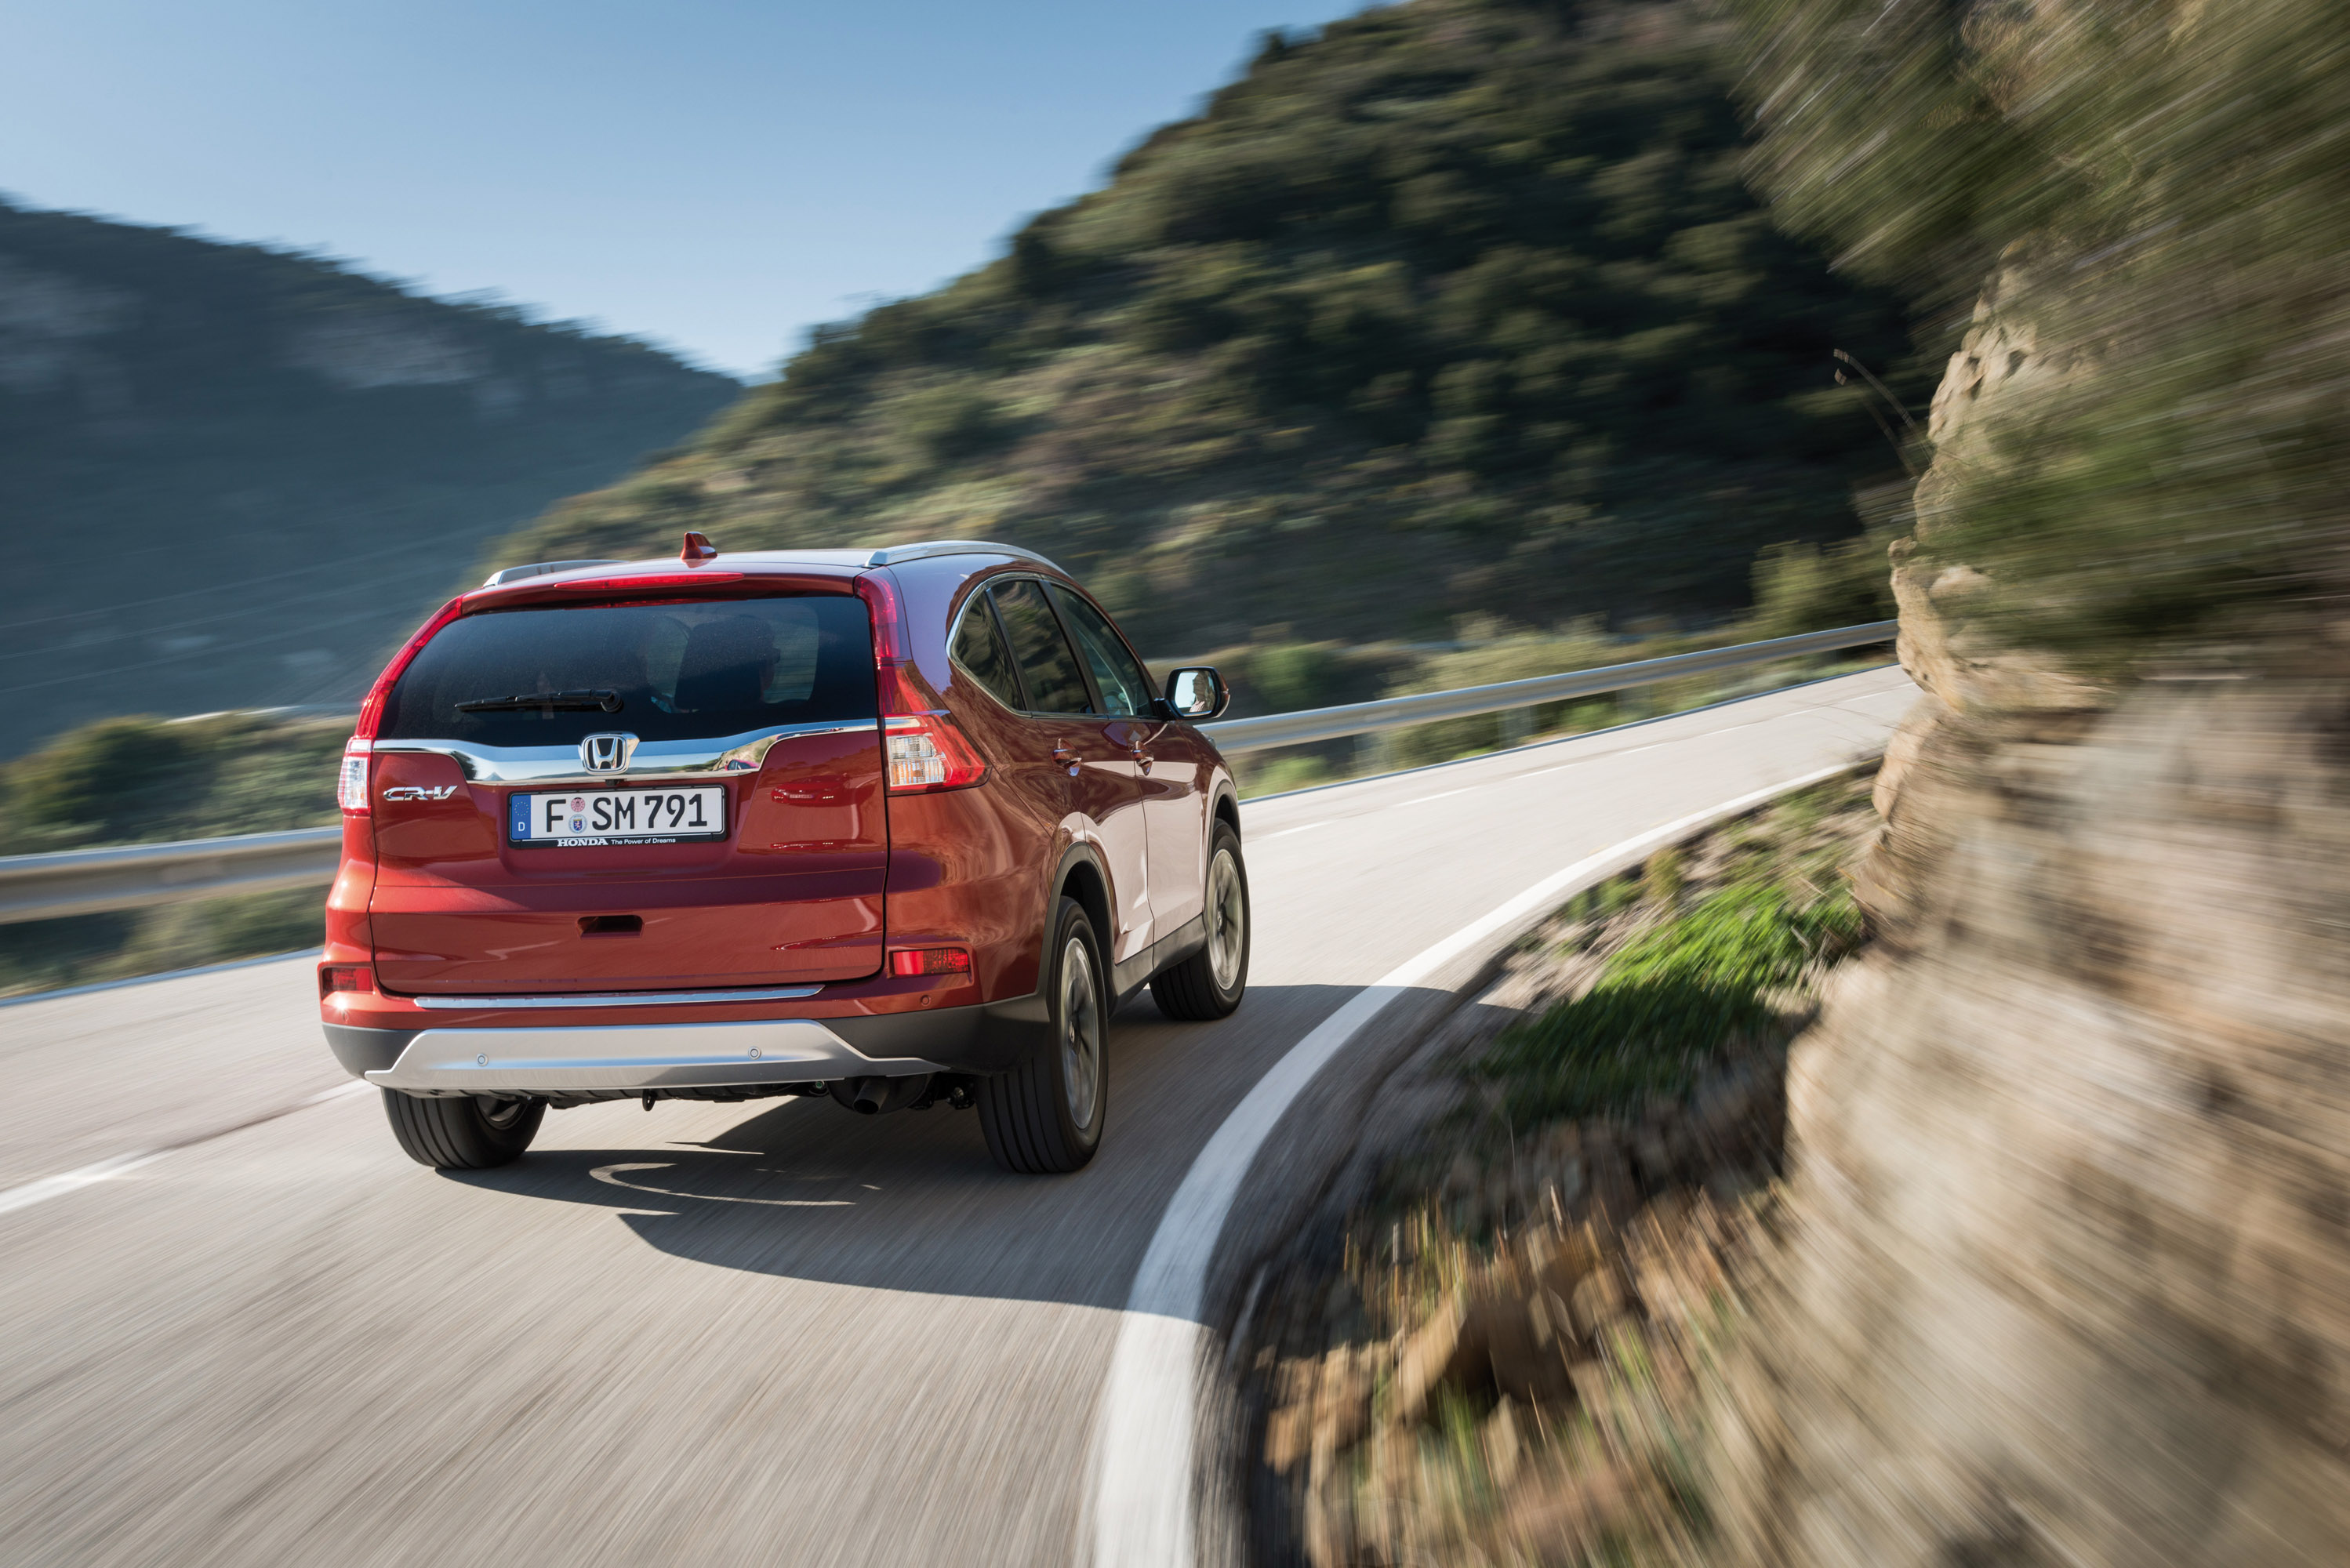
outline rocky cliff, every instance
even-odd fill
[[[2172,653],[2123,679],[2095,679],[1988,633],[1971,609],[1990,589],[1984,573],[1950,556],[1947,530],[2005,465],[2042,455],[2011,435],[2071,383],[2114,371],[2063,316],[2063,286],[2016,263],[1995,278],[1936,397],[1916,535],[1894,549],[1903,662],[1926,693],[1891,750],[1876,794],[1885,827],[1856,878],[1877,938],[1791,1062],[1789,1223],[1717,1431],[1724,1548],[1739,1563],[1823,1568],[2019,1564],[2319,1564],[2350,1560],[2350,620],[2309,636]]]

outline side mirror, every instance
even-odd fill
[[[1213,667],[1197,666],[1178,668],[1170,673],[1163,704],[1171,717],[1185,720],[1212,720],[1224,712],[1231,703],[1231,691]]]

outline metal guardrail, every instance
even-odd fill
[[[1893,640],[1899,622],[1889,620],[1690,653],[1454,690],[1395,697],[1349,705],[1212,723],[1200,726],[1226,754],[1310,742],[1612,692],[1795,657]]]
[[[246,836],[0,857],[0,924],[323,884],[332,879],[340,856],[341,827],[329,826]],[[1898,622],[1886,621],[1721,649],[1529,679],[1201,726],[1223,753],[1235,753],[1327,740],[1597,694],[1893,639]]]
[[[156,905],[198,898],[324,884],[333,879],[339,860],[342,828],[335,826],[254,835],[0,857],[0,924]]]

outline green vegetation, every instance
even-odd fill
[[[1636,940],[1608,961],[1593,990],[1507,1035],[1487,1062],[1488,1071],[1514,1079],[1510,1106],[1513,1120],[1588,1116],[1644,1105],[1651,1095],[1681,1096],[1732,1038],[1769,1029],[1778,1017],[1770,993],[1798,980],[1806,967],[1839,951],[1858,935],[1858,915],[1848,898],[1829,898],[1797,907],[1781,888],[1745,885],[1714,894],[1664,927]]]
[[[1773,1044],[1807,1004],[1801,996],[1810,977],[1850,950],[1864,935],[1859,911],[1836,875],[1867,805],[1861,788],[1839,784],[1804,793],[1720,838],[1717,859],[1697,875],[1678,850],[1659,851],[1638,879],[1618,878],[1582,896],[1568,910],[1583,942],[1607,952],[1595,979],[1581,993],[1504,1031],[1476,1065],[1476,1075],[1500,1085],[1510,1124],[1528,1127],[1558,1118],[1639,1115],[1659,1099],[1678,1100],[1734,1044]]]
[[[71,732],[40,751],[0,765],[0,854],[28,854],[99,845],[164,841],[328,824],[338,820],[334,794],[337,765],[350,725],[345,719],[293,720],[233,712],[176,722],[140,716],[106,721]]]
[[[502,560],[663,551],[689,526],[733,547],[877,542],[931,535],[1003,537],[1037,547],[1087,578],[1154,653],[1250,644],[1440,640],[1465,612],[1539,628],[1593,615],[1711,619],[1741,607],[1758,550],[1857,534],[1854,491],[1899,471],[1858,386],[1836,383],[1832,350],[1846,349],[1913,393],[1922,386],[1893,296],[1831,273],[1821,255],[1779,233],[1745,188],[1730,38],[1701,7],[1416,0],[1333,24],[1311,39],[1277,38],[1194,119],[1162,128],[1124,158],[1107,187],[1028,223],[1003,258],[940,290],[827,329],[691,446],[612,489],[564,504],[504,546]],[[1265,692],[1315,686],[1309,668],[1274,669],[1263,672]]]
[[[506,306],[426,300],[323,259],[0,202],[0,578],[9,586],[0,626],[0,756],[19,753],[69,725],[115,714],[352,700],[389,649],[469,574],[484,545],[563,495],[610,481],[649,452],[688,434],[740,394],[729,379],[691,369],[646,344],[534,323]]]
[[[1835,248],[1845,265],[1956,316],[1981,296],[2008,337],[1977,365],[1983,393],[1960,452],[1941,451],[1918,502],[1925,575],[1965,565],[1987,577],[1967,599],[1972,628],[1996,640],[2054,650],[2092,671],[2122,672],[2147,659],[2239,659],[2255,644],[2298,661],[2334,623],[2343,586],[2342,499],[2350,490],[2343,389],[2350,383],[2350,168],[2340,138],[2350,69],[2339,0],[2085,0],[2061,6],[1944,5],[1939,0],[1733,0],[1754,66],[1743,80],[1763,128],[1756,167],[1782,220]]]
[[[0,765],[0,855],[32,854],[107,844],[164,841],[330,824],[339,820],[334,799],[335,770],[349,725],[344,720],[292,720],[259,715],[227,714],[174,722],[142,717],[108,721],[72,732],[42,750]],[[313,888],[0,927],[0,992],[41,990],[314,946],[322,939],[321,890]]]

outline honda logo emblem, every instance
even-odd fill
[[[588,735],[579,742],[579,753],[583,766],[588,771],[598,773],[620,773],[627,769],[639,742],[637,735],[626,732],[603,732]]]

